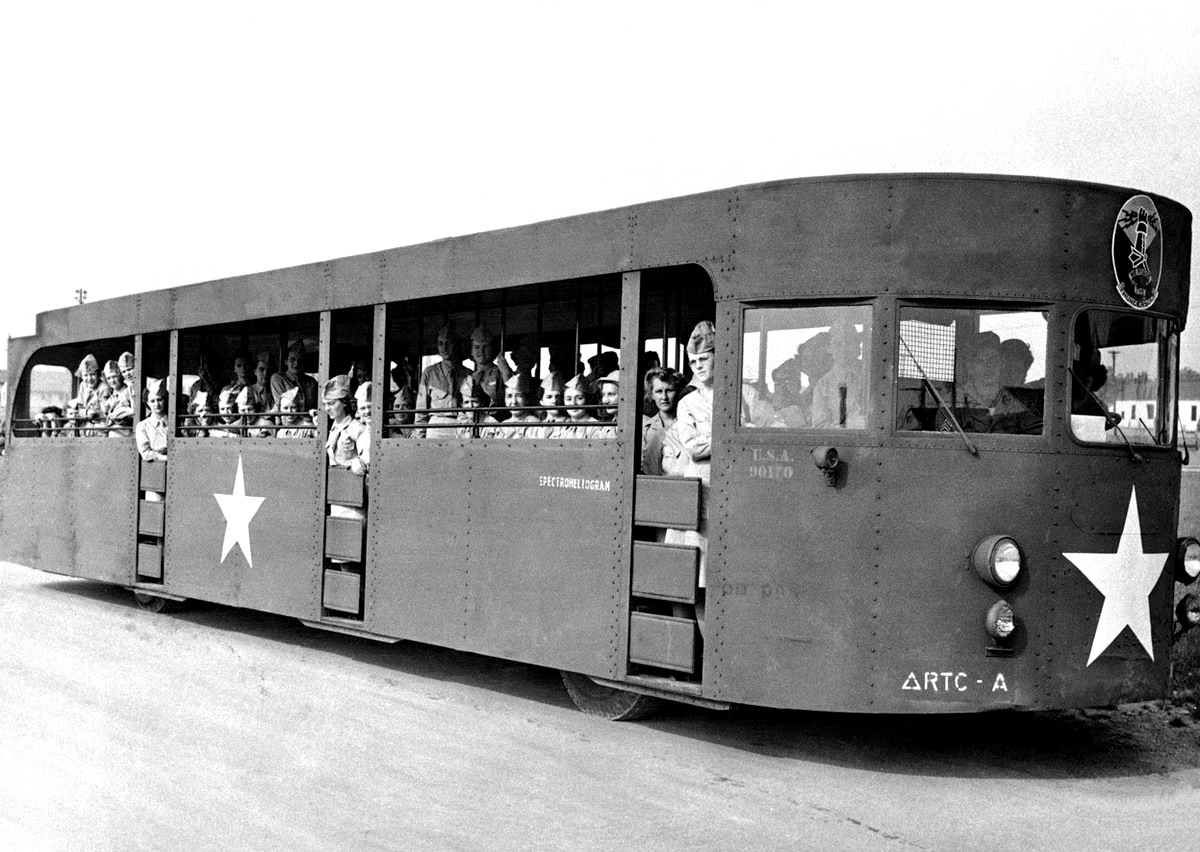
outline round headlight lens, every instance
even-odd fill
[[[1200,542],[1193,538],[1187,538],[1182,541],[1180,551],[1180,573],[1177,579],[1181,582],[1188,584],[1196,580],[1200,573]]]
[[[1006,535],[992,535],[978,542],[973,549],[970,559],[972,567],[985,582],[1000,588],[1007,588],[1015,583],[1022,569],[1022,559],[1020,549],[1014,539]]]
[[[1021,561],[1019,549],[1012,539],[1005,538],[1000,540],[992,551],[991,564],[992,572],[998,581],[1006,586],[1015,581],[1021,569]]]

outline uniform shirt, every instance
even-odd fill
[[[326,448],[330,467],[349,467],[352,460],[359,457],[357,447],[358,441],[366,427],[359,421],[348,417],[340,423],[333,423],[330,427]]]
[[[106,419],[115,427],[134,427],[134,413],[131,390],[127,385],[123,385],[119,388],[111,391],[109,396],[102,404],[102,409]],[[129,428],[119,428],[107,432],[110,437],[130,436],[133,431]]]
[[[305,417],[301,423],[283,428],[279,430],[275,433],[277,437],[284,438],[310,438],[315,437],[315,426]]]
[[[502,374],[500,368],[494,363],[483,365],[472,374],[476,383],[488,396],[491,405],[499,405],[503,403],[504,395],[505,378]]]
[[[425,369],[422,374],[418,385],[414,408],[419,409],[430,409],[434,410],[456,408],[460,406],[459,387],[467,375],[466,369],[449,361],[443,360]],[[451,437],[453,430],[442,429],[430,430],[429,437]],[[415,418],[418,425],[431,420],[429,413],[418,413]],[[456,417],[452,415],[436,422],[456,422]]]
[[[589,416],[579,420],[569,419],[552,428],[548,437],[552,439],[586,439],[592,437],[593,430],[601,425],[593,418]]]
[[[301,387],[304,400],[303,410],[313,410],[317,408],[317,382],[305,373],[301,372],[295,380],[282,371],[273,375],[270,380],[270,392],[272,399],[277,400],[287,391],[296,387]]]
[[[93,388],[86,385],[82,386],[76,402],[77,416],[82,419],[93,422],[103,420],[104,403],[111,394],[111,389],[105,383]],[[98,436],[106,433],[93,430],[84,430],[80,434],[91,437]]]
[[[147,461],[164,460],[161,456],[165,456],[167,451],[167,432],[166,421],[152,415],[136,424],[136,446],[141,458]]]
[[[661,411],[648,418],[643,436],[642,473],[650,475],[664,475],[664,467],[665,435],[672,425],[667,423]]]
[[[695,390],[680,399],[677,410],[676,432],[697,471],[696,475],[701,475],[706,483],[708,480],[708,460],[711,455],[711,442],[713,411],[713,388],[698,384],[693,384]],[[699,466],[703,462],[703,474],[700,473]]]
[[[490,415],[485,421],[479,437],[486,438],[515,439],[540,437],[539,433],[543,423],[532,413],[522,415],[514,415],[506,421],[499,421]]]

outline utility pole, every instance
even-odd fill
[[[77,303],[81,305],[85,303],[87,296],[87,290],[82,288],[78,288],[75,292]]]

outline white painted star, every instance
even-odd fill
[[[1135,487],[1132,491],[1124,527],[1116,554],[1064,553],[1064,557],[1072,562],[1105,597],[1091,648],[1087,666],[1104,652],[1127,625],[1153,661],[1154,657],[1151,630],[1149,595],[1160,577],[1169,553],[1147,554],[1143,550]]]
[[[235,543],[240,546],[248,564],[252,567],[252,560],[249,530],[250,522],[266,498],[246,496],[245,489],[242,459],[240,455],[232,494],[214,494],[226,521],[226,527],[221,558],[222,564]]]

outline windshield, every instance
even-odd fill
[[[1038,435],[1042,434],[1047,332],[1046,313],[1036,309],[1006,309],[902,307],[901,312],[897,389],[897,429],[907,431]]]
[[[1173,321],[1138,314],[1101,310],[1085,310],[1076,317],[1072,347],[1071,429],[1078,440],[1093,443],[1122,443],[1125,439],[1134,444],[1169,446],[1174,442],[1176,397],[1175,377],[1178,352],[1178,334]]]

